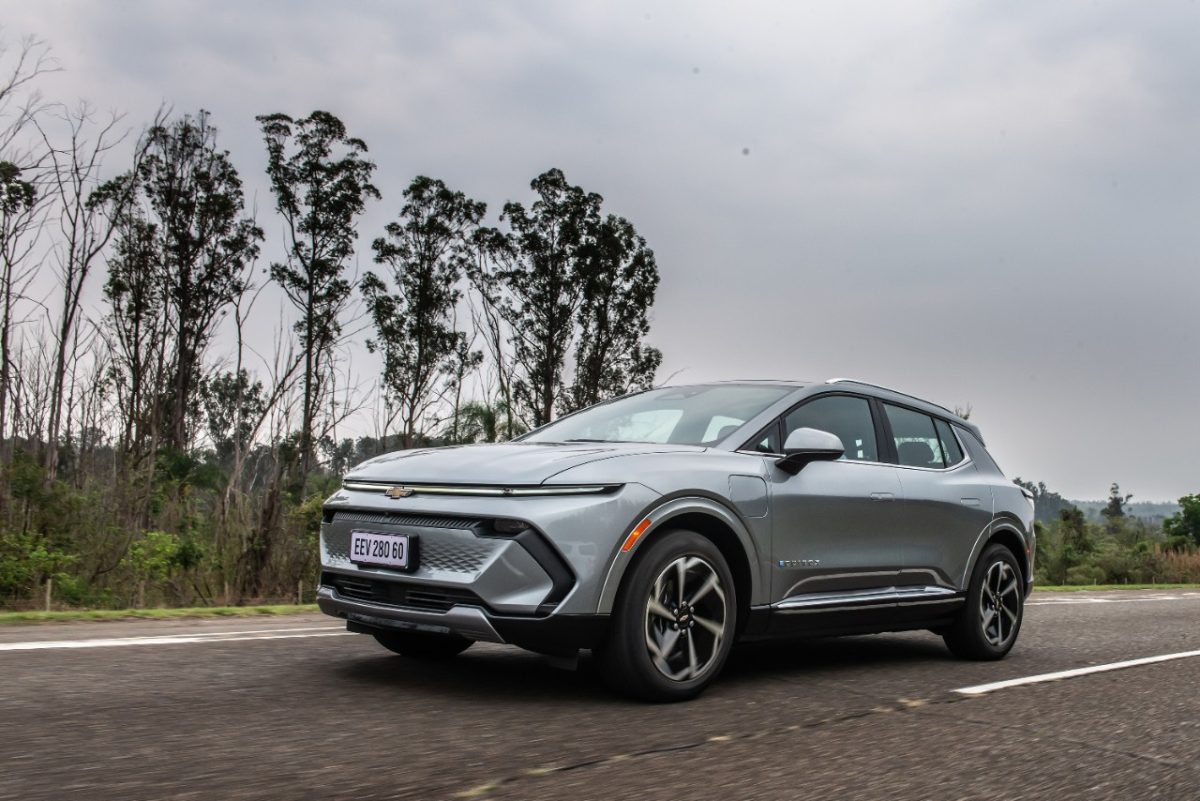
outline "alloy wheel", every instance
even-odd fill
[[[1020,582],[1012,566],[1005,561],[996,561],[989,566],[980,595],[980,623],[984,639],[994,647],[1002,647],[1015,633],[1019,619],[1021,600]]]
[[[689,555],[676,558],[663,569],[653,583],[646,606],[645,623],[645,641],[652,663],[661,674],[674,681],[688,681],[704,675],[718,659],[726,632],[728,616],[725,592],[719,575],[713,565],[700,556]]]

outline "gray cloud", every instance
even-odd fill
[[[524,198],[529,178],[554,164],[634,221],[656,250],[664,279],[651,337],[667,354],[663,372],[685,380],[751,376],[871,378],[950,405],[969,403],[1004,468],[1077,497],[1100,496],[1114,479],[1142,498],[1171,498],[1200,489],[1199,369],[1197,225],[1199,215],[1200,55],[1192,42],[1198,12],[1189,4],[1003,4],[673,4],[615,7],[611,4],[173,3],[7,3],[7,34],[37,33],[50,41],[66,70],[47,83],[47,93],[127,110],[137,125],[165,101],[182,110],[210,108],[272,232],[255,113],[329,108],[370,144],[384,197],[363,223],[364,240],[391,215],[404,182],[417,173],[436,175],[497,208],[507,198]]]

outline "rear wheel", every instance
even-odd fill
[[[720,551],[713,542],[694,532],[678,530],[667,532],[649,543],[626,575],[611,618],[611,629],[600,655],[600,667],[606,680],[618,690],[647,700],[668,701],[686,700],[699,694],[719,673],[731,650],[736,620],[736,597],[731,573]]]
[[[378,643],[393,652],[408,657],[422,659],[445,659],[455,656],[470,647],[474,641],[452,634],[439,634],[420,632],[397,631],[399,632],[375,632],[374,636]]]
[[[964,607],[955,621],[944,634],[944,639],[951,652],[961,658],[979,660],[995,660],[1003,658],[1012,648],[1018,636],[1023,616],[1024,595],[1020,568],[1012,552],[1003,545],[994,544],[986,548],[976,565]]]

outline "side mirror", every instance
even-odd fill
[[[777,466],[789,473],[796,474],[807,464],[814,461],[832,461],[841,458],[845,451],[843,443],[838,436],[825,431],[809,428],[799,428],[790,433],[784,445],[784,457],[776,462]]]

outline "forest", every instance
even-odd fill
[[[163,111],[138,129],[122,117],[43,97],[38,82],[58,67],[45,43],[29,38],[0,53],[0,604],[104,607],[233,604],[304,597],[303,581],[315,575],[320,506],[348,466],[390,449],[507,439],[573,409],[653,384],[662,355],[644,342],[659,280],[653,252],[629,220],[606,210],[603,199],[552,168],[531,179],[528,199],[505,202],[497,213],[434,177],[416,176],[404,188],[379,187],[367,144],[333,114],[319,109],[298,117],[273,111],[254,118],[263,147],[255,156],[271,189],[272,209],[256,218],[212,114]],[[397,211],[381,231],[361,231],[362,212],[373,202]],[[369,420],[369,434],[346,435],[353,418]],[[287,311],[280,320],[263,298],[272,292]],[[375,355],[367,368],[354,364],[354,348]]]
[[[404,187],[379,187],[368,145],[334,114],[318,109],[296,117],[273,110],[232,124],[255,124],[262,148],[239,163],[257,163],[270,190],[270,208],[254,210],[211,113],[164,110],[143,124],[42,95],[40,84],[58,66],[45,43],[30,39],[0,47],[0,605],[110,608],[238,604],[311,598],[322,504],[348,466],[391,449],[506,440],[574,409],[655,384],[663,354],[645,342],[660,278],[653,251],[630,221],[608,210],[601,195],[570,183],[561,170],[548,168],[495,211],[434,177],[417,175]],[[1182,498],[1178,513],[1158,523],[1136,518],[1116,483],[1098,523],[1046,487],[1016,480],[1037,496],[1040,583],[1200,582],[1200,495]],[[361,219],[371,203],[396,211],[382,230],[362,230]],[[352,358],[357,350],[373,354],[366,368]]]
[[[1114,482],[1096,520],[1090,520],[1080,503],[1067,500],[1041,482],[1035,483],[1018,478],[1014,481],[1033,495],[1037,514],[1036,527],[1038,540],[1035,579],[1039,585],[1119,585],[1200,583],[1200,493],[1180,497],[1175,513],[1162,519],[1138,517],[1132,494],[1122,492],[1120,485]]]

